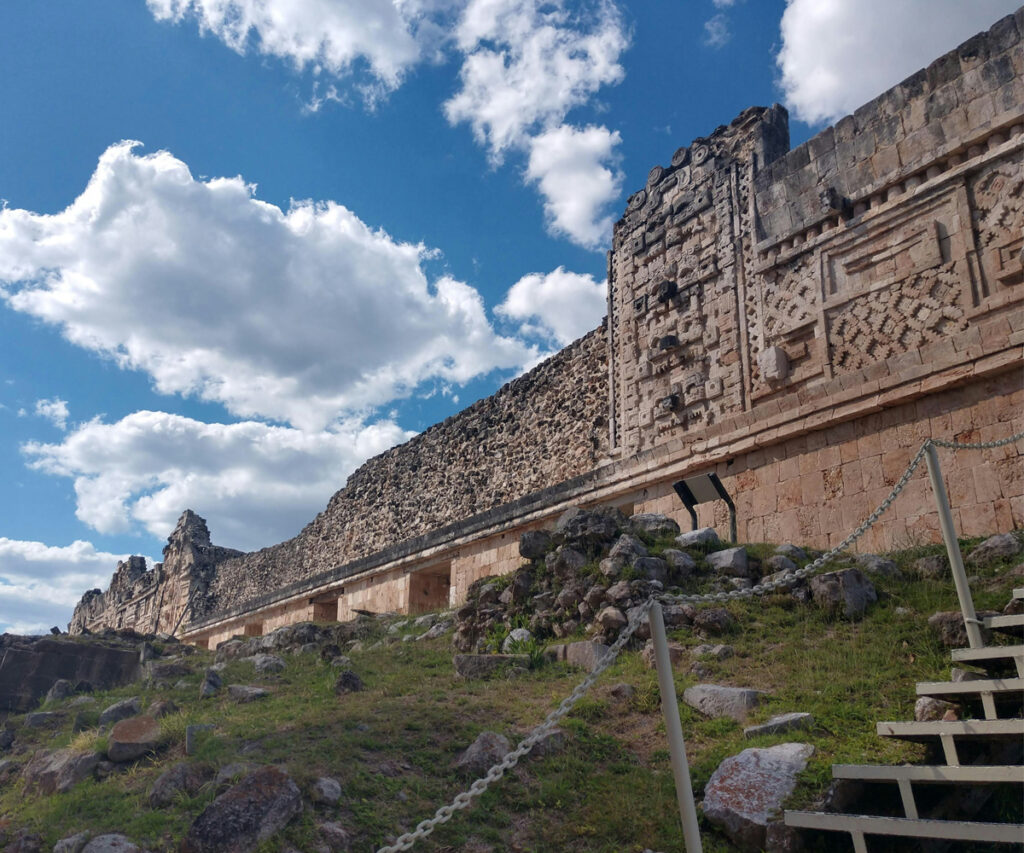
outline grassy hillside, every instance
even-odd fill
[[[582,672],[551,662],[512,679],[467,682],[454,678],[450,637],[402,643],[406,629],[388,634],[389,620],[378,620],[365,647],[385,638],[380,646],[347,653],[366,690],[336,696],[337,668],[314,653],[292,655],[284,672],[258,676],[249,662],[231,662],[221,674],[225,683],[265,686],[271,697],[240,705],[225,694],[200,701],[198,685],[213,655],[202,651],[187,659],[196,671],[179,687],[157,688],[140,684],[95,695],[96,702],[85,710],[85,730],[73,733],[71,709],[53,730],[31,730],[14,717],[15,750],[0,755],[22,765],[34,749],[70,746],[104,752],[106,736],[94,726],[99,711],[120,698],[139,696],[144,709],[156,699],[171,699],[180,710],[160,719],[164,741],[159,753],[54,796],[27,795],[16,769],[0,776],[0,829],[29,828],[43,836],[46,847],[81,830],[121,832],[154,851],[174,850],[192,821],[219,792],[213,783],[163,809],[151,809],[147,794],[159,774],[183,758],[186,726],[211,722],[217,730],[202,737],[191,759],[216,770],[237,762],[285,766],[305,793],[319,775],[340,781],[343,795],[336,808],[307,805],[302,815],[260,850],[316,849],[319,821],[339,821],[355,836],[351,850],[371,851],[435,811],[472,781],[455,773],[452,761],[484,729],[517,739],[537,724],[582,679]],[[881,599],[859,623],[832,619],[784,594],[727,605],[739,627],[721,640],[736,649],[729,659],[703,662],[713,673],[700,680],[766,690],[771,694],[749,722],[787,711],[811,711],[817,724],[810,732],[745,740],[739,723],[705,719],[684,704],[680,708],[695,790],[698,795],[720,761],[747,747],[801,739],[817,749],[790,804],[806,805],[828,787],[831,763],[902,762],[924,759],[923,747],[876,738],[875,721],[913,719],[914,681],[947,679],[951,660],[925,621],[934,611],[957,609],[952,582],[915,579],[911,568],[915,558],[942,550],[932,546],[891,555],[905,572],[903,582],[873,577]],[[416,850],[629,851],[683,849],[655,675],[634,651],[624,653],[562,724],[569,740],[563,752],[537,759],[528,758],[468,811],[459,813]],[[972,585],[977,608],[1001,609],[1023,573],[1012,561],[978,570]],[[711,825],[703,825],[705,851],[727,851],[731,846]],[[697,682],[685,662],[676,674],[677,692]],[[704,641],[688,628],[670,637],[688,648]],[[610,688],[624,681],[637,690],[630,700],[614,699]],[[68,699],[47,710],[67,708]]]

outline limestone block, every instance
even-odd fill
[[[817,576],[810,578],[810,588],[813,599],[818,606],[831,613],[840,613],[848,619],[857,619],[865,613],[869,605],[877,602],[877,594],[874,587],[859,569],[846,569]]]
[[[699,684],[685,689],[682,700],[703,714],[713,718],[728,717],[740,722],[744,722],[749,712],[759,704],[766,692],[753,689],[732,687],[709,684]]]
[[[751,577],[751,569],[746,551],[742,546],[709,553],[705,559],[714,571],[731,577],[746,578]]]
[[[775,734],[802,729],[810,729],[814,723],[813,716],[806,712],[791,712],[773,716],[763,723],[744,728],[744,736],[749,739],[757,736]]]
[[[458,654],[453,657],[453,665],[457,676],[468,679],[480,679],[489,677],[512,670],[526,670],[529,666],[529,659],[528,655],[506,654],[482,655]]]

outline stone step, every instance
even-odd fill
[[[822,812],[785,811],[785,824],[790,827],[851,833],[855,853],[867,853],[865,835],[875,835],[994,843],[1019,844],[1024,836],[1024,825],[973,822],[967,821],[949,821],[821,813]]]
[[[1019,677],[1024,677],[1024,645],[1009,645],[1007,646],[992,646],[975,649],[968,648],[952,650],[952,661],[959,663],[966,663],[992,671],[1015,666]]]
[[[1024,614],[1014,614],[1012,615],[1002,615],[987,617],[984,618],[984,624],[987,628],[1017,637],[1024,637]]]
[[[1020,717],[1024,700],[1024,678],[1008,678],[1006,679],[972,679],[956,682],[925,682],[917,684],[917,695],[943,699],[947,701],[962,702],[980,702],[987,720],[998,720],[998,710],[1008,711],[1011,716]]]
[[[958,738],[973,741],[1019,741],[1024,735],[1024,719],[1004,719],[1002,720],[971,720],[916,722],[906,721],[877,723],[876,730],[878,735],[916,742],[937,742],[942,745],[947,766],[960,766],[956,745]]]

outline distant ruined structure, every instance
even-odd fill
[[[791,151],[785,109],[752,107],[651,170],[645,187],[631,196],[608,253],[608,322],[488,398],[362,465],[312,522],[289,541],[247,555],[214,547],[203,520],[186,511],[152,572],[136,557],[120,565],[107,593],[87,592],[75,612],[72,631],[107,626],[172,632],[209,647],[235,634],[259,634],[299,620],[345,620],[357,609],[412,612],[459,602],[474,579],[516,569],[520,533],[549,525],[570,505],[613,505],[630,512],[659,512],[690,521],[671,486],[679,477],[714,470],[735,498],[741,541],[795,541],[821,547],[834,545],[884,498],[924,439],[933,436],[986,442],[1024,429],[1024,15],[1022,8]],[[1024,463],[1013,445],[944,460],[958,531],[972,535],[1024,526]],[[938,524],[926,477],[919,471],[895,506],[867,535],[862,545],[874,550],[938,539]],[[700,520],[724,528],[723,506],[704,505]]]

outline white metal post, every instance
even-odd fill
[[[969,642],[970,648],[983,648],[984,642],[975,610],[961,554],[936,450],[935,445],[928,443],[925,458],[931,483],[937,506],[940,526],[947,552]]]
[[[648,613],[652,636],[663,711],[668,739],[670,755],[683,830],[684,840],[687,853],[701,853],[702,849],[696,810],[682,733],[674,681],[661,605],[655,602]]]

